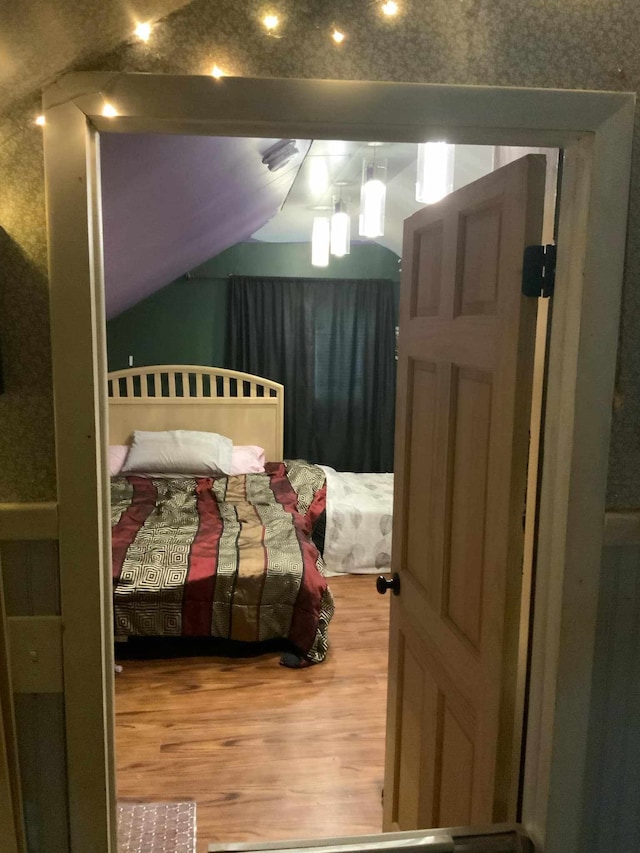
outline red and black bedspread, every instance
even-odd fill
[[[129,636],[212,637],[251,642],[287,638],[310,664],[324,660],[327,650],[327,627],[333,613],[333,600],[322,572],[322,558],[310,538],[313,516],[322,509],[324,477],[322,470],[303,461],[267,464],[266,473],[212,478],[151,478],[135,476],[112,478],[111,494],[115,634]]]

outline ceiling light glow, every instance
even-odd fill
[[[455,146],[442,142],[431,142],[418,145],[417,179],[416,186],[416,201],[427,204],[435,203],[439,201],[451,192],[453,188],[453,178]]]
[[[271,14],[267,14],[263,19],[263,24],[269,33],[277,28],[279,24],[279,19],[277,15]]]
[[[217,65],[214,65],[211,74],[215,79],[219,79],[225,76],[225,72]]]
[[[394,16],[398,13],[399,9],[397,2],[394,0],[389,0],[382,5],[382,13],[388,17]]]
[[[332,36],[333,39],[335,43],[339,44],[343,42],[345,38],[345,34],[342,32],[336,29],[334,29]]]
[[[102,115],[105,117],[117,117],[118,113],[114,106],[106,102],[102,111]]]
[[[345,141],[341,140],[331,140],[326,143],[328,149],[329,155],[333,157],[344,156],[347,154],[347,145]]]
[[[318,156],[309,158],[309,176],[308,178],[310,190],[316,198],[320,197],[327,191],[329,184],[329,172],[325,157]]]
[[[43,115],[39,115],[35,120],[35,124],[39,126],[44,126],[45,124],[45,116]]]
[[[144,23],[138,23],[134,31],[134,35],[139,39],[147,43],[150,37],[152,28],[150,22]]]

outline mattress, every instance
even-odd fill
[[[111,478],[113,578],[115,632],[117,636],[211,637],[251,643],[279,639],[287,640],[299,654],[299,666],[323,661],[328,649],[327,629],[333,612],[333,600],[325,578],[323,559],[310,537],[314,511],[325,480],[321,469],[303,462],[268,463],[265,473],[212,478],[131,476]]]

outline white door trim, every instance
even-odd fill
[[[105,476],[105,356],[98,144],[100,132],[156,132],[403,141],[446,138],[457,143],[563,147],[565,155],[559,234],[558,272],[551,345],[541,497],[541,518],[523,820],[540,848],[552,853],[579,851],[583,788],[611,415],[624,254],[634,106],[634,94],[336,81],[187,77],[99,72],[67,75],[45,91],[45,152],[58,476],[61,574],[71,831],[73,850],[115,851],[112,648],[109,558],[108,485]],[[106,119],[101,113],[106,102],[114,106],[119,116]]]

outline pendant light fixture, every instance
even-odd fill
[[[350,217],[347,211],[347,206],[342,197],[342,186],[339,197],[334,197],[333,204],[333,214],[331,218],[330,239],[330,246],[331,254],[337,257],[342,257],[350,253]]]
[[[375,148],[371,159],[364,158],[363,163],[359,225],[359,235],[369,238],[383,236],[384,232],[386,193],[386,161],[376,159]]]
[[[312,237],[312,255],[311,262],[313,266],[320,267],[327,267],[329,264],[330,246],[330,238],[331,230],[329,217],[325,216],[317,216],[313,218]]]
[[[418,145],[417,179],[416,186],[416,201],[427,204],[431,204],[441,200],[453,190],[453,178],[455,146],[444,142],[429,142]]]

